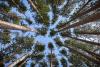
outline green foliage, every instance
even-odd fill
[[[68,44],[68,45],[75,46],[73,47],[79,48],[85,50],[92,50],[93,49],[93,45],[87,44],[85,44],[81,42],[71,39],[67,41],[64,42]]]
[[[61,53],[66,56],[67,56],[67,53],[65,49],[63,49],[59,52]]]
[[[91,66],[91,62],[87,59],[86,58],[75,52],[73,52],[71,56],[71,59],[70,60],[72,62],[73,65],[72,65],[72,67],[84,67],[84,65]],[[90,50],[91,51],[93,50],[93,45],[87,44],[71,39],[70,40],[66,40],[65,43],[67,43],[69,46],[72,46],[75,47],[76,50],[78,48],[83,50]],[[81,58],[79,59],[79,58]],[[81,59],[81,60],[80,60]],[[83,63],[84,62],[84,63]]]
[[[54,47],[52,43],[50,41],[48,44],[48,48],[51,49],[55,48]]]
[[[39,54],[35,55],[33,54],[32,53],[31,58],[37,62],[43,59],[44,55],[45,54]]]
[[[21,2],[19,1],[21,0],[7,0],[7,1],[10,6],[10,7],[14,7]]]
[[[0,32],[0,42],[3,44],[10,43],[10,31],[8,30],[3,30],[3,32]]]
[[[25,20],[29,23],[29,25],[33,23],[30,19],[26,18]]]
[[[12,59],[11,58],[10,56],[6,56],[3,58],[7,61],[4,62],[8,62]]]
[[[35,63],[32,62],[30,66],[33,67],[35,66]]]
[[[26,7],[21,1],[19,4],[19,11],[23,13],[24,12],[28,9]]]
[[[18,35],[15,39],[16,41],[15,45],[16,43],[15,47],[19,47],[18,48],[19,49],[15,52],[19,52],[23,50],[29,50],[27,51],[31,50],[32,45],[33,47],[34,42],[34,38],[32,37],[22,37],[24,36],[20,37]],[[16,48],[14,48],[16,49],[18,49]]]
[[[35,48],[34,49],[38,52],[43,52],[45,50],[45,46],[40,43],[36,43]]]
[[[63,46],[63,44],[60,39],[61,38],[57,37],[54,39],[56,43],[59,47]]]
[[[44,60],[43,62],[39,62],[40,66],[41,67],[47,67],[47,64]]]
[[[0,9],[2,12],[2,10],[6,12],[9,12],[10,11],[10,7],[3,3],[0,3],[0,8],[3,8],[1,9]]]
[[[72,52],[72,56],[71,54],[69,61],[73,64],[72,65],[71,67],[86,67],[84,66],[91,67],[97,67],[99,66],[95,64],[90,61],[84,57],[79,54],[75,52]],[[80,61],[80,59],[81,59],[81,60]]]
[[[52,29],[50,31],[50,35],[51,37],[55,35],[56,33],[56,31]]]
[[[67,67],[67,62],[64,58],[60,58],[62,59],[60,60],[62,65],[64,66],[62,67]]]
[[[37,4],[36,2],[36,6],[38,9],[40,14],[39,17],[41,14],[42,17],[37,18],[40,20],[41,20],[43,21],[39,21],[42,23],[43,23],[43,24],[48,26],[49,22],[48,23],[49,19],[47,15],[48,10],[49,12],[49,5],[45,4],[45,1],[43,0],[36,0]]]
[[[45,27],[41,27],[43,28],[37,29],[38,30],[38,34],[42,35],[46,35],[47,33],[47,28]]]
[[[56,58],[55,54],[51,54],[47,55],[47,56],[50,61],[51,57],[52,59]]]

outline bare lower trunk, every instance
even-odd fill
[[[91,32],[87,31],[78,31],[77,33],[77,31],[74,33],[78,34],[82,35],[81,34],[83,35],[84,34],[96,35],[100,35],[100,32],[94,32],[96,31]]]
[[[18,59],[14,62],[9,65],[8,67],[20,66],[24,61],[28,58],[29,54],[25,54],[25,55]]]
[[[50,67],[52,67],[52,50],[51,48],[51,52],[50,63]]]
[[[37,32],[35,31],[37,30],[33,29],[19,25],[14,24],[10,23],[0,20],[0,27],[1,29],[5,29],[18,30],[28,31]]]

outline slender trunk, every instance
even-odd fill
[[[33,9],[37,10],[36,11],[39,15],[43,21],[44,21],[43,17],[40,13],[38,9],[34,3],[33,4],[32,0],[28,0]]]
[[[65,28],[69,23],[77,18],[82,16],[86,14],[99,8],[100,8],[100,1],[98,0],[94,6],[89,9],[85,11],[80,13],[80,10],[81,12],[84,7],[85,9],[85,6],[92,0],[89,0],[83,7],[79,9],[79,10],[75,15],[75,17],[74,17],[66,23],[64,27],[61,29],[65,29]]]
[[[82,25],[88,23],[95,21],[99,19],[100,19],[100,13],[99,12],[92,15],[81,20],[80,21],[70,25],[68,25],[59,30],[58,31],[58,32],[63,31],[70,28],[74,28],[74,27]]]
[[[98,8],[100,8],[100,0],[98,0],[95,4],[94,6],[87,10],[83,12],[78,14],[77,16],[80,16],[88,13],[97,9]]]
[[[99,60],[100,60],[100,55],[96,53],[86,49],[79,47],[76,46],[75,48],[78,48],[86,52]],[[78,43],[73,44],[76,45],[78,44],[83,45],[81,44],[77,42]],[[69,46],[70,46],[70,45],[69,44]]]
[[[14,24],[10,23],[0,20],[0,27],[1,29],[5,29],[18,30],[28,31],[37,32],[35,31],[37,30],[26,27]]]
[[[18,59],[14,62],[9,65],[8,67],[20,66],[19,65],[21,64],[28,58],[29,54],[25,54],[25,55]]]
[[[96,31],[91,32],[87,31],[77,31],[79,32],[75,31],[75,34],[83,34],[81,35],[85,34],[96,35],[100,35],[100,32],[94,32]]]
[[[68,37],[69,37],[76,40],[80,41],[91,44],[95,45],[100,46],[100,43],[89,41],[81,39],[75,37],[67,36]]]
[[[67,47],[71,50],[77,52],[78,53],[89,60],[97,64],[100,64],[100,61],[94,58],[90,55],[86,54],[87,53],[81,50],[77,49],[74,49],[76,48],[69,46],[65,46]]]
[[[99,60],[100,60],[100,55],[95,53],[88,50],[83,50],[95,57]]]
[[[1,60],[0,63],[0,67],[4,67],[4,64]]]
[[[4,61],[3,63],[4,59],[3,56],[4,58],[4,54],[2,50],[0,52],[0,67],[4,67]]]
[[[77,12],[74,16],[71,17],[73,18],[66,23],[68,24],[72,21],[79,17],[84,15],[88,13],[82,13],[84,14],[80,13],[92,0],[88,0],[86,3],[86,4],[83,5]],[[95,7],[95,9],[96,9],[96,8]]]
[[[50,63],[50,67],[52,67],[52,50],[51,48],[51,52]]]
[[[17,19],[23,19],[21,17],[16,15],[13,13],[8,13],[3,10],[2,12],[2,8],[0,11],[0,14],[2,14],[7,17]]]

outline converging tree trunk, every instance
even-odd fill
[[[77,52],[78,53],[89,60],[99,65],[100,63],[100,61],[94,58],[90,55],[86,54],[87,53],[81,50],[77,49],[74,49],[76,48],[69,46],[65,46],[67,47],[71,50]]]
[[[75,37],[67,36],[67,37],[80,41],[91,44],[95,45],[100,46],[100,43],[89,41],[81,39]]]
[[[10,23],[0,20],[0,27],[1,29],[5,29],[18,30],[28,31],[37,32],[35,31],[37,30],[26,27],[14,24]]]
[[[75,34],[80,34],[81,35],[85,34],[96,35],[100,35],[100,32],[90,31],[77,31],[79,32],[75,31]]]
[[[11,67],[18,66],[24,62],[28,57],[30,54],[25,54],[25,55],[18,59],[14,62],[9,65],[8,67]]]
[[[36,5],[31,1],[33,0],[28,0],[33,9],[37,10],[36,11],[43,21],[44,21],[43,16],[41,14],[38,9],[40,9],[36,7]]]
[[[88,23],[95,21],[99,19],[100,19],[100,13],[98,13],[100,12],[96,13],[87,17],[83,19],[78,22],[74,23],[70,25],[68,25],[59,30],[58,31],[58,32],[66,30],[70,28],[74,28],[74,27],[82,25]]]
[[[86,14],[99,8],[100,8],[100,1],[98,0],[93,7],[92,7],[85,11],[81,12],[82,10],[83,9],[84,9],[86,5],[90,2],[92,1],[90,0],[83,6],[83,7],[79,9],[72,19],[67,22],[64,27],[60,28],[62,29],[66,29],[64,28],[67,27],[67,24],[76,19],[77,18],[78,18]]]

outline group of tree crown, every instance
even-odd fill
[[[0,0],[0,67],[100,67],[100,0]],[[40,41],[41,38],[43,42]],[[19,58],[17,57],[20,56]]]

